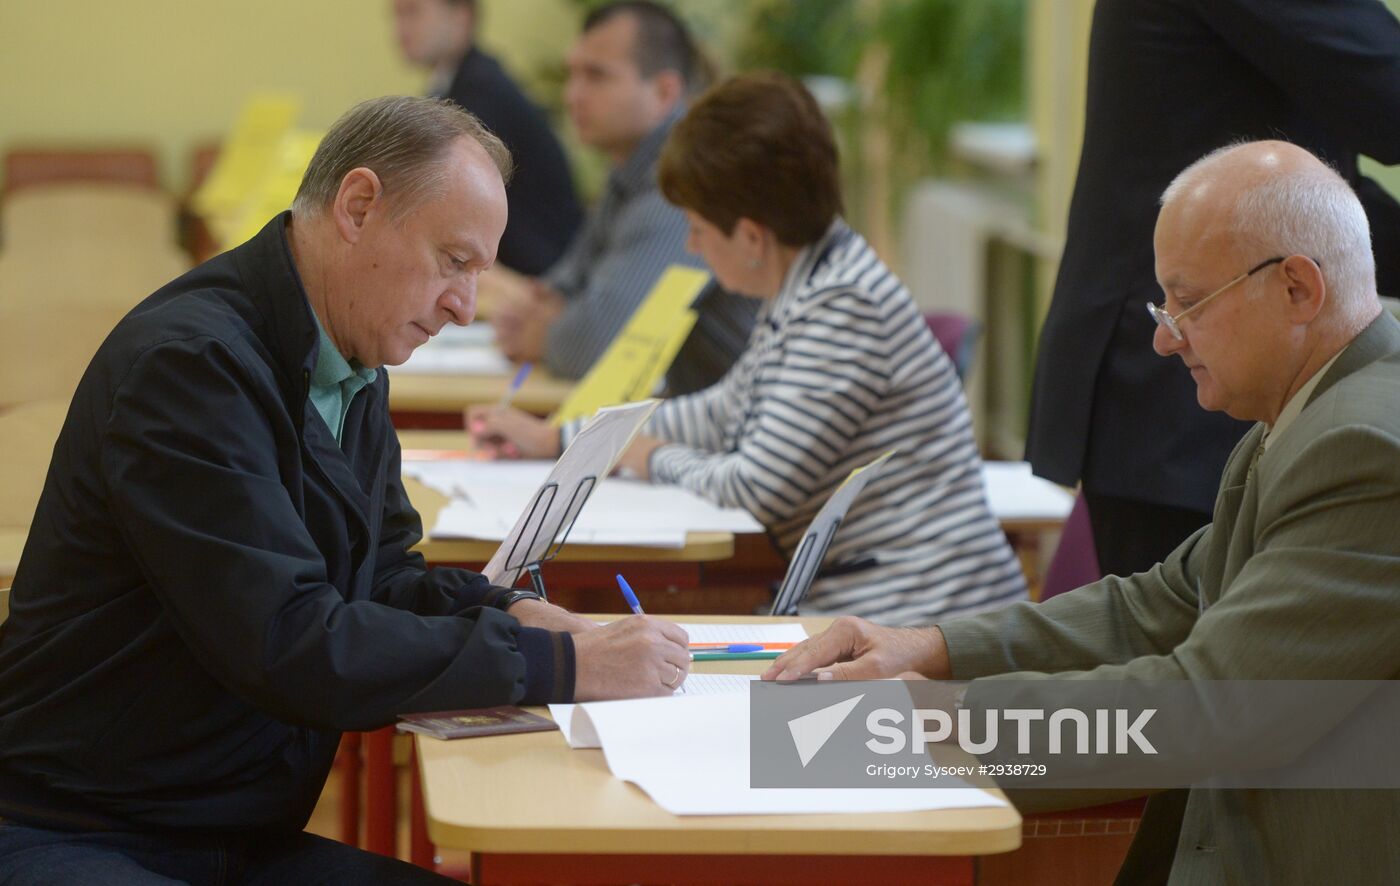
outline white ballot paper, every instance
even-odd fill
[[[697,695],[708,695],[724,693],[746,693],[749,682],[758,679],[758,675],[724,674],[691,674],[669,697],[674,699]],[[572,731],[573,717],[578,704],[549,704],[548,709],[568,744],[574,748],[600,748],[597,736],[588,725],[584,733],[576,737]]]
[[[831,495],[808,527],[793,556],[770,611],[771,615],[795,615],[799,604],[806,594],[815,578],[836,531],[852,503],[869,482],[879,473],[880,466],[895,454],[896,450],[890,450],[868,464],[852,471],[843,482]]]
[[[720,507],[683,488],[613,477],[594,491],[587,508],[580,514],[567,538],[572,543],[682,548],[691,532],[762,533],[763,527],[746,510]],[[478,461],[445,459],[403,462],[403,472],[452,499],[441,511],[430,532],[434,538],[469,538],[500,542],[506,538],[520,513],[527,508],[553,468],[552,461]]]
[[[654,399],[600,409],[577,435],[552,468],[545,482],[519,516],[511,531],[481,573],[493,584],[512,588],[527,564],[540,561],[555,543],[557,534],[574,521],[595,486],[606,478],[626,448],[659,404],[659,400]]]
[[[771,624],[699,623],[681,622],[677,625],[687,632],[689,644],[712,643],[741,644],[748,643],[798,643],[808,638],[808,633],[802,624],[793,622]]]
[[[899,812],[939,809],[1005,806],[1005,802],[978,788],[751,788],[749,766],[750,699],[746,691],[578,704],[573,712],[572,733],[576,741],[587,735],[596,736],[614,776],[639,786],[661,807],[675,815],[704,815]]]

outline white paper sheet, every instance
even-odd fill
[[[758,675],[724,674],[690,674],[677,690],[670,695],[671,699],[711,694],[746,692],[749,683],[757,679]],[[597,737],[591,730],[576,737],[572,730],[573,717],[578,704],[549,704],[548,708],[568,744],[574,748],[598,748]]]
[[[1032,475],[1030,465],[1025,462],[1004,462],[991,461],[983,463],[983,476],[992,513],[998,520],[1015,519],[1066,519],[1075,501],[1073,494],[1054,483]]]
[[[507,512],[498,508],[481,508],[459,499],[453,499],[439,514],[433,533],[437,538],[468,538],[503,542],[509,536],[511,527],[505,521]],[[585,516],[589,513],[586,508],[567,538],[571,543],[679,549],[685,546],[686,530],[642,526],[618,527],[599,526]]]
[[[719,507],[686,490],[611,477],[597,486],[569,536],[570,542],[583,543],[682,548],[687,532],[762,533],[762,526],[745,510]],[[438,538],[471,538],[503,542],[511,526],[549,475],[551,463],[543,461],[405,461],[403,472],[454,500],[440,512],[431,534]]]
[[[605,481],[622,453],[659,404],[655,399],[601,409],[581,430],[549,471],[544,483],[531,495],[500,546],[481,572],[494,585],[513,587],[527,563],[538,562],[556,542],[563,528],[574,524],[585,505],[591,501],[590,494],[606,486]],[[558,488],[546,495],[546,487],[552,484]]]
[[[807,639],[808,633],[800,623],[756,624],[682,623],[677,624],[688,632],[690,643],[795,643]]]
[[[573,731],[579,736],[591,725],[614,776],[635,783],[665,810],[677,815],[770,814],[894,812],[1007,805],[978,788],[930,788],[774,789],[749,787],[749,699],[747,693],[724,693],[676,699],[650,699],[582,704],[574,713]]]

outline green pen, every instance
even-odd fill
[[[781,655],[783,651],[758,649],[753,651],[699,651],[691,653],[691,661],[753,660],[768,660],[775,659]]]

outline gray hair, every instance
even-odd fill
[[[1345,179],[1321,160],[1318,165],[1271,177],[1243,191],[1232,210],[1228,228],[1241,250],[1261,260],[1275,256],[1304,255],[1319,263],[1340,323],[1352,326],[1371,315],[1376,296],[1375,264],[1368,219],[1358,197]],[[1163,205],[1173,201],[1198,180],[1201,168],[1240,145],[1229,145],[1207,154],[1176,177],[1161,196]]]
[[[508,148],[473,115],[450,101],[393,95],[361,102],[341,116],[322,139],[310,162],[291,207],[295,217],[311,216],[331,205],[346,174],[358,167],[370,168],[379,178],[394,215],[401,216],[444,189],[447,171],[443,158],[451,145],[464,136],[475,140],[486,152],[506,183],[513,173],[513,162]]]

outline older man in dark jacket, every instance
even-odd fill
[[[313,160],[293,207],[247,243],[162,288],[131,312],[104,343],[76,392],[14,582],[11,616],[0,631],[0,882],[289,882],[312,874],[339,882],[416,882],[434,875],[301,833],[329,770],[341,730],[383,727],[402,712],[657,694],[676,684],[688,666],[684,632],[672,624],[636,617],[600,629],[525,592],[502,589],[464,570],[429,570],[412,548],[422,530],[399,479],[399,447],[388,417],[386,364],[399,364],[447,323],[471,321],[476,276],[492,263],[505,221],[509,153],[474,118],[447,102],[383,98],[354,108],[330,131]]]

